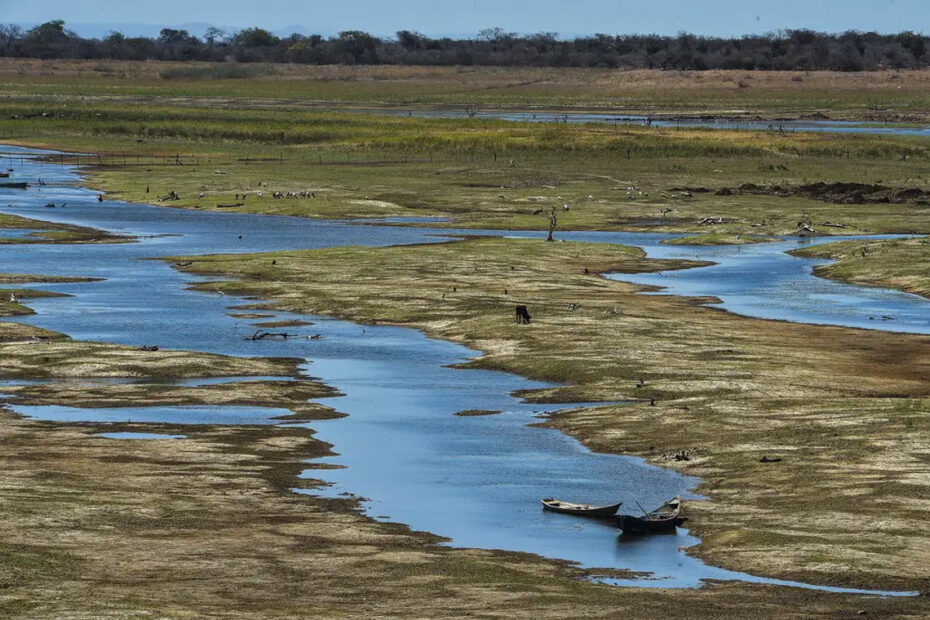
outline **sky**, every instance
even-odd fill
[[[418,31],[431,36],[474,36],[481,28],[498,27],[523,34],[546,31],[558,33],[566,38],[594,33],[615,34],[644,33],[673,34],[683,31],[704,35],[731,36],[793,28],[838,32],[852,29],[884,32],[923,31],[930,26],[930,0],[568,0],[339,0],[32,0],[0,0],[0,23],[36,24],[53,19],[63,19],[68,27],[85,36],[98,36],[116,28],[129,35],[157,33],[162,26],[189,26],[194,35],[210,24],[230,29],[258,26],[274,31],[331,34],[348,29],[357,29],[383,36],[405,29]]]

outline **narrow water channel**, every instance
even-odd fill
[[[308,464],[306,477],[321,478],[332,484],[323,494],[361,496],[369,514],[449,537],[452,545],[522,551],[573,561],[590,568],[627,569],[650,574],[647,580],[612,580],[619,585],[693,587],[713,578],[815,587],[760,578],[707,566],[680,550],[700,542],[683,529],[675,535],[625,541],[613,526],[541,512],[538,499],[548,496],[655,506],[675,494],[688,495],[698,481],[632,457],[592,454],[576,441],[556,431],[529,427],[538,414],[566,406],[527,405],[509,395],[515,390],[534,389],[545,385],[499,372],[450,369],[449,365],[478,354],[460,345],[429,339],[416,330],[385,326],[365,326],[323,317],[299,317],[316,322],[306,333],[323,334],[322,340],[293,339],[286,342],[248,342],[240,337],[255,330],[250,321],[228,316],[229,308],[245,300],[186,290],[193,278],[156,261],[136,259],[170,255],[260,251],[354,245],[376,246],[441,241],[448,231],[390,226],[360,226],[293,218],[187,211],[106,201],[98,204],[93,193],[73,185],[79,178],[76,168],[42,163],[28,158],[11,160],[16,177],[52,183],[23,190],[0,190],[0,211],[145,237],[137,244],[0,246],[0,262],[8,272],[100,277],[104,281],[78,284],[42,284],[35,287],[72,294],[73,298],[29,300],[37,315],[17,319],[82,339],[249,356],[294,356],[309,360],[306,372],[341,390],[347,396],[320,401],[350,415],[344,419],[309,423],[338,455]],[[266,424],[285,411],[249,407],[166,407],[111,409],[17,406],[21,415],[65,421],[144,421],[183,424]],[[563,238],[638,245],[652,252],[689,252],[700,255],[711,250],[660,245],[669,235],[571,233]],[[766,244],[733,262],[761,274],[784,255],[778,244]],[[848,302],[874,297],[876,290],[849,286],[825,311],[824,321],[843,321]],[[930,306],[923,299],[902,295],[876,298],[884,313],[903,317],[912,305],[925,313]],[[825,282],[808,275],[811,262],[792,258],[798,281]],[[502,414],[485,417],[456,417],[453,413],[469,409],[500,410]],[[44,209],[49,201],[68,204],[65,209]],[[732,283],[732,274],[724,274],[718,283]],[[344,468],[319,470],[320,465],[338,465]],[[702,285],[715,291],[713,277]],[[298,317],[277,312],[281,320]]]
[[[473,118],[503,120],[516,122],[585,124],[636,125],[670,128],[697,128],[723,130],[830,133],[905,136],[930,136],[930,126],[821,119],[801,119],[767,120],[747,118],[693,117],[668,118],[601,112],[572,112],[497,110],[493,109],[470,111],[460,108],[432,108],[402,107],[398,108],[354,108],[345,110],[385,115],[456,119]]]

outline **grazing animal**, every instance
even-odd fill
[[[200,192],[199,194],[199,198],[202,199],[205,197],[205,193],[204,192]]]
[[[516,319],[519,324],[530,324],[531,318],[526,305],[517,305],[515,308],[515,313]]]

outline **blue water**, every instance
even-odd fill
[[[38,229],[10,229],[0,228],[0,241],[7,239],[23,239],[28,238],[42,232]]]
[[[125,440],[174,440],[187,438],[183,435],[175,435],[152,433],[122,432],[113,432],[111,433],[99,433],[97,436],[110,439]]]
[[[271,425],[279,423],[275,418],[292,415],[292,411],[284,409],[232,406],[167,406],[94,408],[51,405],[16,405],[15,410],[24,417],[46,421],[65,422],[134,423],[184,425]]]
[[[881,135],[930,136],[930,127],[834,120],[762,120],[715,118],[677,118],[667,119],[633,115],[621,115],[609,113],[566,113],[496,110],[481,110],[474,114],[473,118],[503,120],[516,122],[585,124],[590,123],[622,125],[647,125],[670,128],[702,128],[724,130],[736,130],[835,133],[845,133]],[[460,109],[397,108],[393,109],[371,108],[354,111],[395,116],[410,116],[422,118],[439,118],[458,119],[471,117],[466,110]]]
[[[0,190],[0,211],[141,236],[139,243],[77,246],[61,245],[0,246],[0,264],[16,265],[15,272],[101,277],[100,282],[35,285],[75,296],[67,299],[38,299],[28,302],[38,314],[16,320],[68,333],[73,338],[248,356],[290,356],[309,360],[305,372],[340,390],[346,396],[319,401],[350,416],[308,424],[338,455],[309,463],[305,477],[322,479],[333,486],[314,493],[361,495],[369,514],[449,537],[454,545],[515,550],[571,560],[588,567],[627,569],[651,573],[655,580],[614,583],[692,588],[711,578],[786,584],[711,567],[679,550],[700,542],[686,531],[620,544],[616,527],[541,511],[538,498],[552,496],[601,504],[621,500],[635,512],[635,501],[651,507],[678,493],[688,496],[698,481],[632,457],[592,454],[575,440],[553,430],[527,427],[540,415],[564,406],[526,404],[510,395],[513,391],[549,386],[505,373],[447,368],[479,353],[460,345],[429,339],[416,330],[385,326],[365,326],[321,317],[274,313],[279,320],[308,319],[315,325],[287,329],[302,334],[323,334],[320,340],[246,341],[241,337],[254,332],[254,321],[229,316],[229,307],[247,303],[245,299],[198,293],[187,288],[200,279],[177,272],[159,261],[137,259],[171,255],[329,247],[350,244],[374,246],[442,241],[449,230],[357,225],[294,218],[188,211],[107,201],[98,204],[95,193],[66,184],[80,180],[74,168],[13,159],[18,178],[42,178],[54,184],[22,190]],[[896,318],[894,328],[925,333],[928,302],[912,296],[850,286],[837,295],[832,283],[809,276],[811,261],[784,257],[778,243],[741,248],[723,262],[725,269],[744,270],[734,288],[733,271],[695,280],[711,294],[734,295],[770,270],[792,268],[798,282],[831,295],[801,304],[819,321],[846,324],[862,300]],[[272,424],[288,411],[255,407],[162,407],[105,409],[16,406],[19,413],[44,420],[184,424]],[[659,243],[673,235],[613,233],[564,233],[561,238],[638,245],[654,255],[689,253],[710,256],[714,249],[671,247]],[[789,286],[761,292],[773,303],[788,303],[798,295]],[[503,415],[459,418],[453,413],[468,409],[502,410]],[[69,203],[67,210],[43,209],[51,201]],[[680,282],[683,274],[716,273],[710,268],[677,273]],[[507,235],[540,237],[542,233],[515,232]]]
[[[661,245],[648,247],[649,256],[656,258],[701,260],[714,262],[714,266],[698,269],[667,271],[645,274],[608,274],[608,278],[663,288],[658,294],[718,297],[721,307],[731,312],[760,318],[912,333],[930,333],[930,303],[920,296],[888,289],[868,288],[810,276],[814,265],[828,264],[828,260],[799,258],[786,253],[791,250],[819,244],[852,239],[857,237],[816,238],[789,238],[779,243],[753,244],[741,246],[687,246]],[[888,235],[868,238],[894,238]]]

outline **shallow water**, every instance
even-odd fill
[[[691,118],[665,119],[634,115],[622,115],[607,113],[565,113],[494,110],[482,110],[472,115],[462,109],[406,108],[365,108],[353,110],[373,114],[382,114],[394,116],[410,116],[420,118],[436,118],[459,119],[467,118],[492,119],[518,122],[583,124],[592,123],[623,125],[638,125],[674,128],[705,128],[712,129],[799,132],[842,133],[888,135],[930,136],[930,126],[909,126],[891,123],[884,124],[868,122],[832,120],[763,120],[708,118]]]
[[[736,246],[685,246],[661,245],[648,248],[649,256],[657,258],[706,260],[717,264],[707,268],[642,274],[609,274],[608,278],[664,288],[658,294],[697,296],[715,296],[721,300],[720,306],[731,312],[761,318],[912,333],[930,333],[930,302],[921,296],[888,289],[863,287],[810,276],[813,266],[831,262],[823,259],[815,260],[790,256],[787,251],[812,245],[857,238],[855,236],[809,239],[793,238],[777,243]],[[869,238],[896,238],[892,234]]]
[[[38,229],[6,229],[0,228],[0,241],[7,239],[15,240],[24,239],[33,236],[37,233],[42,232]]]
[[[99,433],[97,436],[110,439],[125,440],[174,440],[187,438],[187,435],[175,435],[152,433],[122,432],[114,432],[112,433]]]
[[[0,264],[16,265],[15,272],[103,277],[103,282],[34,285],[39,288],[73,294],[74,298],[29,300],[38,314],[18,320],[69,333],[73,338],[251,356],[282,355],[312,360],[306,372],[341,390],[347,396],[320,400],[350,417],[308,424],[339,453],[322,463],[344,465],[345,469],[315,469],[312,461],[305,475],[332,483],[326,494],[350,493],[365,497],[369,514],[451,537],[454,545],[526,551],[575,561],[589,567],[629,569],[652,573],[657,580],[635,584],[686,587],[699,585],[703,579],[734,579],[780,583],[709,567],[678,550],[700,542],[683,530],[672,536],[620,541],[614,526],[543,512],[537,501],[546,495],[603,504],[621,499],[635,512],[634,500],[650,507],[694,487],[697,481],[631,457],[592,454],[574,440],[554,430],[527,427],[538,414],[566,406],[527,405],[510,396],[511,391],[546,386],[508,374],[445,367],[478,353],[459,345],[429,339],[416,330],[384,326],[365,326],[324,318],[275,313],[279,320],[302,318],[316,323],[293,331],[324,335],[321,340],[245,341],[241,336],[254,332],[253,321],[228,316],[228,306],[243,304],[243,299],[198,293],[185,289],[196,278],[179,273],[161,262],[135,259],[168,255],[277,250],[354,244],[371,246],[440,241],[447,230],[357,225],[292,218],[186,211],[97,200],[93,192],[65,185],[45,185],[24,191],[0,190],[0,211],[146,236],[140,243],[101,245],[41,245],[0,247]],[[255,407],[161,407],[105,409],[16,406],[22,414],[47,420],[189,424],[270,424],[288,411]],[[712,250],[663,246],[658,242],[672,235],[608,233],[564,233],[562,238],[640,245],[652,254],[697,253],[709,256]],[[846,296],[810,304],[824,321],[843,321],[861,299],[872,299],[877,290],[849,287]],[[731,264],[760,276],[783,260],[779,246],[754,246]],[[15,163],[19,177],[66,183],[78,180],[73,168],[28,161]],[[926,313],[927,301],[902,294],[875,298],[885,314],[906,315],[910,304]],[[812,287],[824,281],[806,275],[812,262],[794,258],[796,279]],[[700,283],[723,294],[734,274],[725,272]],[[502,410],[504,414],[487,417],[455,417],[454,412],[468,409]],[[51,200],[69,202],[67,211],[42,208]],[[901,321],[894,326],[908,328],[919,321]],[[518,232],[514,236],[539,236],[543,233]],[[788,297],[776,288],[773,299]],[[749,272],[742,286],[755,281]]]
[[[23,416],[31,419],[60,422],[133,423],[183,425],[272,425],[280,423],[275,418],[292,415],[290,410],[284,409],[230,406],[164,406],[95,408],[52,405],[17,405],[13,408]]]

